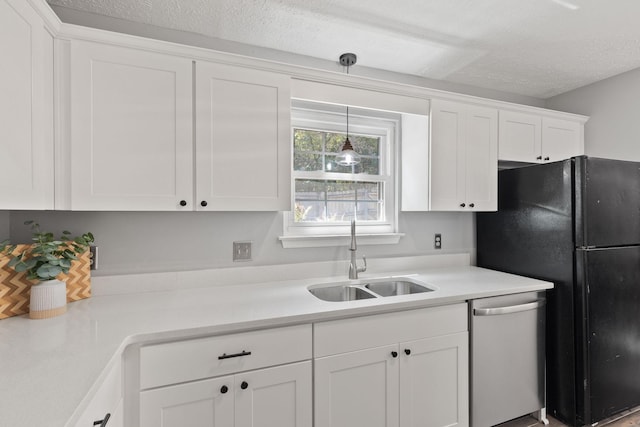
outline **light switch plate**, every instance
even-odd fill
[[[239,241],[237,242],[233,242],[233,261],[251,261],[252,259],[251,251],[252,247],[252,241]]]

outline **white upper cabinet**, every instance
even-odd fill
[[[499,118],[499,160],[535,163],[539,163],[562,160],[574,156],[584,154],[583,133],[583,125],[578,121],[544,117],[533,114],[509,111],[500,111]]]
[[[0,0],[0,27],[3,35],[0,39],[0,51],[3,55],[0,70],[0,167],[3,178],[0,182],[0,209],[53,209],[54,197],[53,100],[53,38],[45,28],[42,18],[23,0]]]
[[[193,210],[192,61],[183,58],[151,52],[88,42],[71,41],[71,210]]]
[[[291,209],[291,143],[290,108],[290,79],[286,75],[213,63],[197,62],[196,67],[196,195],[197,210],[275,211]]]
[[[583,125],[579,122],[545,117],[542,120],[543,161],[557,161],[584,154],[584,148]]]
[[[196,63],[186,58],[141,50],[89,42],[71,41],[70,68],[71,142],[68,147],[70,151],[71,189],[69,208],[75,210],[191,211],[196,210],[241,211],[273,211],[290,209],[290,177],[291,161],[289,76],[246,68],[203,62]]]
[[[498,115],[496,109],[449,101],[433,100],[431,104],[430,179],[430,209],[436,211],[490,211],[497,209],[497,133]]]
[[[542,160],[541,116],[516,112],[504,111],[500,111],[499,116],[499,148],[498,157],[500,160],[529,162],[533,162]]]

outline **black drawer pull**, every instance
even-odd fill
[[[224,394],[228,392],[228,387],[225,385],[223,385],[220,390],[221,393]]]
[[[111,415],[110,413],[107,413],[104,418],[103,420],[94,421],[93,425],[96,426],[102,427],[106,427]]]
[[[246,389],[248,388],[248,383],[245,381],[244,380],[241,384],[241,389],[245,390]]]
[[[411,354],[411,350],[409,349],[405,349],[404,351],[406,355],[410,355]]]
[[[243,350],[243,351],[239,353],[231,354],[227,355],[226,353],[222,353],[224,354],[220,356],[217,358],[220,360],[238,357],[246,356],[251,355],[251,354],[250,350],[249,352]]]

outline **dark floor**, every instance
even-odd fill
[[[626,412],[619,415],[603,421],[597,424],[598,427],[604,426],[609,427],[640,427],[640,407],[636,407],[631,411]],[[499,427],[544,427],[544,425],[531,416],[525,416],[499,425]],[[566,425],[550,416],[549,417],[549,427],[565,427]]]

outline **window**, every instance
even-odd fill
[[[349,107],[349,138],[354,148],[362,157],[360,164],[353,166],[340,166],[334,161],[346,137],[346,107],[333,105],[295,101],[292,110],[293,159],[292,182],[293,212],[285,215],[285,235],[319,236],[348,234],[350,221],[356,219],[359,234],[395,233],[397,210],[395,198],[396,190],[394,175],[395,150],[400,115]]]

